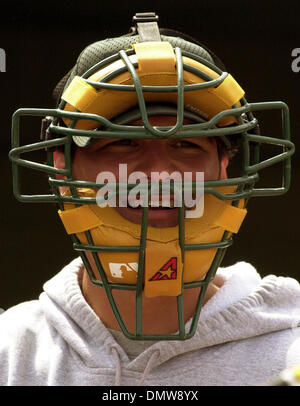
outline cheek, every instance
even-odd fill
[[[95,181],[99,173],[105,171],[109,171],[116,175],[118,174],[119,162],[112,157],[99,153],[87,153],[84,151],[77,150],[75,154],[73,159],[72,168],[74,178],[78,180],[82,180]]]
[[[204,170],[205,174],[205,179],[208,180],[214,180],[219,179],[220,173],[220,163],[218,155],[217,157],[216,155],[215,159],[211,160],[210,161],[206,163],[206,169]]]
[[[219,178],[220,168],[220,164],[218,154],[214,152],[208,154],[206,153],[202,153],[195,157],[190,157],[181,161],[180,168],[180,173],[187,172],[191,172],[195,174],[197,172],[204,172],[204,176],[205,180],[215,180]]]

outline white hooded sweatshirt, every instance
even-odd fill
[[[0,385],[47,386],[107,386],[118,385],[135,386],[140,384],[148,386],[210,386],[265,385],[287,367],[300,364],[300,285],[295,279],[271,275],[262,279],[251,265],[241,262],[218,271],[226,280],[223,286],[203,307],[195,337],[185,341],[163,341],[145,344],[142,350],[133,351],[143,345],[130,340],[116,341],[117,334],[111,334],[84,299],[78,281],[78,274],[83,271],[81,259],[76,259],[44,285],[44,291],[37,300],[22,303],[7,310],[0,317]]]

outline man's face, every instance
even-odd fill
[[[143,172],[150,182],[152,172],[166,172],[171,175],[175,170],[183,176],[184,172],[192,172],[194,180],[196,172],[204,172],[204,180],[226,179],[227,156],[219,158],[216,140],[205,138],[193,138],[177,139],[167,138],[158,140],[143,139],[137,140],[103,139],[85,148],[76,148],[73,160],[73,175],[77,180],[96,181],[97,176],[100,172],[107,171],[114,173],[117,183],[119,179],[119,164],[127,164],[127,175],[139,171]],[[175,227],[178,221],[178,210],[174,208],[149,208],[148,221],[151,227]],[[117,212],[128,220],[135,223],[141,223],[142,208],[116,207]],[[170,116],[153,116],[148,119],[152,126],[173,126],[176,122],[176,117]],[[130,125],[142,125],[142,121],[138,120]],[[192,122],[185,119],[185,125]]]

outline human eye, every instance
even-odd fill
[[[122,146],[131,146],[133,147],[137,145],[135,141],[131,139],[119,139],[119,140],[111,142],[106,145],[107,147]]]
[[[178,148],[195,149],[202,149],[201,145],[200,145],[195,142],[184,140],[180,140],[175,142],[174,147]]]
[[[128,138],[124,138],[124,139],[116,141],[114,141],[108,145],[121,145],[130,146],[134,146],[137,144],[134,142],[135,141]]]
[[[89,152],[94,152],[96,153],[104,151],[113,152],[132,151],[137,145],[135,141],[131,139],[113,139],[105,138],[87,147]]]

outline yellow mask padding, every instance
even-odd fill
[[[68,108],[64,110],[75,111],[75,108],[83,112],[90,112],[90,106],[93,106],[97,100],[99,96],[99,92],[93,87],[87,83],[79,76],[75,76],[70,84],[63,94],[62,97],[64,100],[73,105],[74,109]]]
[[[75,76],[61,97],[67,102],[64,110],[71,111],[78,110],[82,112],[97,114],[108,119],[115,117],[138,104],[136,92],[120,91],[105,89],[96,90],[93,86],[88,84],[81,77]],[[130,56],[132,62],[138,61],[138,73],[141,85],[156,86],[177,86],[177,73],[175,67],[175,56],[171,45],[167,42],[147,42],[133,45],[136,51],[135,55]],[[245,95],[243,90],[230,74],[218,87],[189,91],[185,92],[184,101],[185,107],[209,119],[223,110],[231,109],[233,105],[240,106],[240,99]],[[145,102],[164,102],[177,103],[177,92],[144,92]],[[95,73],[88,79],[92,81],[98,81],[108,74],[124,66],[123,61],[118,60]],[[203,64],[187,57],[183,57],[183,63],[201,70],[215,79],[219,77],[217,73]],[[111,80],[109,83],[131,85],[133,81],[129,72],[124,72]],[[184,69],[184,85],[202,83],[204,79]],[[92,130],[100,125],[90,120],[79,120],[74,128]],[[220,120],[217,125],[224,126],[232,124],[237,121],[232,115]],[[67,125],[69,120],[63,119]]]
[[[84,231],[90,231],[94,244],[108,246],[138,246],[140,239],[140,225],[131,222],[124,218],[113,208],[109,207],[101,208],[96,205],[85,205],[77,207],[71,203],[66,203],[63,211],[58,212],[68,234],[76,234],[81,244],[88,244]],[[181,293],[182,283],[182,263],[181,252],[178,242],[178,226],[167,228],[160,228],[148,227],[145,256],[145,266],[144,283],[145,295],[149,297],[164,295],[176,296]],[[230,201],[222,201],[212,195],[204,195],[204,215],[199,218],[185,218],[185,244],[213,243],[221,241],[225,230],[231,233],[237,233],[246,213],[243,200],[239,202],[239,207],[232,206]],[[117,283],[130,284],[135,284],[137,279],[138,263],[138,252],[100,252],[98,255],[105,272],[109,281]],[[185,250],[184,282],[192,282],[202,279],[210,267],[217,250],[212,248],[202,250]],[[81,189],[78,194],[82,196],[95,196],[95,191],[88,189]],[[228,186],[215,188],[224,193],[234,193],[235,187]]]
[[[138,72],[142,73],[147,72],[156,73],[176,73],[176,60],[174,52],[172,47],[169,42],[150,42],[138,43],[133,45],[134,49],[135,49],[138,62]]]

